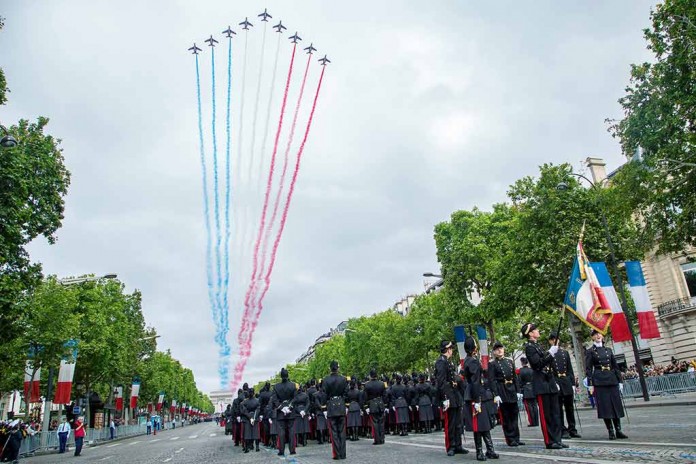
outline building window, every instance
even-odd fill
[[[689,294],[692,298],[696,297],[696,263],[690,263],[681,265],[682,271],[684,275],[686,281]]]

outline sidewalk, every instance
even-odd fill
[[[651,396],[648,402],[644,401],[642,397],[636,398],[625,398],[625,408],[633,408],[677,405],[678,406],[687,406],[696,405],[696,392],[690,392],[673,395],[655,396]],[[577,410],[587,410],[594,409],[589,406],[584,404],[582,406],[578,406]]]

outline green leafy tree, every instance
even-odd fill
[[[611,121],[610,132],[620,140],[624,153],[630,157],[642,150],[641,162],[633,162],[621,170],[612,182],[620,189],[624,202],[643,216],[641,224],[646,235],[659,241],[661,252],[680,251],[687,245],[696,245],[696,131],[696,3],[690,0],[666,0],[651,13],[652,27],[644,31],[649,48],[655,55],[655,62],[631,66],[631,79],[625,95],[619,101],[626,117],[619,121]]]

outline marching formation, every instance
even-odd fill
[[[430,433],[443,430],[447,456],[470,453],[461,443],[465,432],[473,433],[477,460],[498,459],[491,436],[493,427],[501,426],[507,447],[525,446],[520,437],[520,405],[524,404],[528,427],[539,427],[547,450],[568,448],[563,439],[580,438],[576,428],[574,393],[577,381],[568,352],[558,345],[559,337],[555,332],[548,336],[548,348],[540,346],[541,333],[533,323],[522,325],[520,333],[526,340],[519,370],[511,358],[505,357],[505,346],[499,341],[492,345],[493,358],[488,363],[482,363],[476,340],[467,336],[463,345],[466,355],[458,372],[452,360],[455,344],[447,339],[441,342],[432,377],[422,373],[379,375],[374,368],[368,378],[360,380],[339,374],[339,362],[331,361],[328,375],[318,381],[314,379],[303,385],[292,382],[286,369],[281,369],[281,382],[272,386],[267,382],[258,394],[245,383],[223,415],[231,429],[235,446],[242,446],[245,453],[260,450],[260,445],[277,448],[278,455],[296,454],[298,445],[305,446],[310,439],[320,444],[331,443],[332,459],[346,459],[346,442],[370,436],[374,445],[384,444],[386,434],[405,436],[411,433]],[[603,346],[601,332],[592,331],[593,344],[586,354],[587,377],[596,397],[598,417],[605,422],[611,440],[629,438],[622,432],[620,418],[624,416],[621,394],[622,388],[620,373],[611,350]]]

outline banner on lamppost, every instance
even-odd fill
[[[133,410],[137,407],[137,403],[139,394],[140,384],[140,379],[137,377],[135,377],[132,384],[131,391],[130,402],[130,406],[131,410]]]
[[[75,340],[70,340],[64,344],[64,347],[71,352],[61,360],[55,394],[53,401],[54,404],[70,404],[70,398],[78,351],[78,342]]]
[[[35,357],[37,349],[36,346],[32,346],[29,351],[27,360],[25,365],[24,386],[24,397],[27,404],[39,402],[41,401],[40,388],[40,378],[41,368],[35,366]]]
[[[161,391],[159,395],[156,407],[157,412],[161,411],[163,402],[164,402],[165,392],[163,391]]]
[[[121,411],[123,411],[123,386],[119,386],[115,388],[115,392],[116,410]]]

